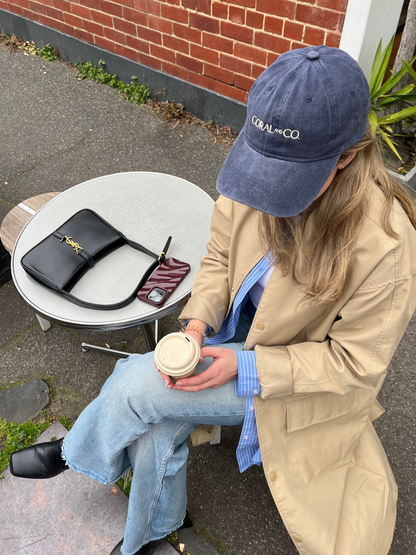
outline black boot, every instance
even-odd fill
[[[149,542],[141,547],[134,555],[152,555],[156,549],[158,545],[159,545],[166,539],[164,538],[160,539]],[[124,540],[121,540],[114,549],[111,553],[110,555],[122,555],[121,548],[121,546]]]
[[[161,539],[152,541],[142,546],[134,555],[152,555],[156,549],[158,545],[160,545],[166,538]],[[184,521],[182,525],[179,529],[191,528],[193,525],[189,515],[188,511],[187,509],[186,514]],[[121,550],[121,546],[124,540],[121,540],[113,550],[110,555],[122,555]]]
[[[16,452],[11,455],[9,461],[11,474],[16,477],[36,479],[53,478],[69,468],[61,456],[61,451],[63,438],[55,441],[37,444]]]

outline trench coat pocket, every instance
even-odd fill
[[[348,463],[368,415],[354,414],[359,404],[357,391],[353,391],[344,395],[339,395],[331,393],[323,393],[286,403],[288,452],[294,474],[304,486],[322,472],[334,467]],[[362,418],[363,426],[359,425]]]

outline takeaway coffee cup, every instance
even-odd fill
[[[175,380],[191,376],[194,373],[195,367],[199,360],[200,356],[200,348],[198,343],[192,336],[179,332],[174,332],[162,338],[157,345],[154,354],[155,363],[158,369],[170,376]]]

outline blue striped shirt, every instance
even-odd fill
[[[254,407],[253,396],[260,394],[261,390],[257,374],[255,351],[237,351],[238,377],[235,381],[236,394],[247,398],[246,412],[243,426],[237,450],[237,459],[241,473],[253,464],[261,465],[262,461],[260,452]],[[244,281],[234,300],[229,316],[225,319],[219,332],[214,337],[207,339],[207,344],[212,345],[224,343],[234,336],[242,309],[249,299],[249,292],[251,288],[263,275],[269,268],[271,263],[267,256],[263,258],[248,275]]]

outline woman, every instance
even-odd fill
[[[340,50],[322,46],[285,53],[260,76],[250,91],[247,120],[220,173],[217,186],[221,195],[214,208],[210,239],[190,299],[180,317],[187,330],[202,345],[208,333],[210,345],[201,349],[202,362],[196,375],[173,383],[167,375],[155,372],[152,353],[119,361],[97,399],[86,408],[64,440],[30,447],[11,456],[11,471],[16,477],[53,477],[69,467],[113,484],[131,464],[134,471],[124,540],[111,553],[150,555],[165,536],[182,525],[186,509],[186,483],[187,438],[192,431],[195,444],[210,438],[213,424],[243,425],[237,456],[241,472],[253,464],[262,464],[272,495],[299,553],[311,555],[387,555],[394,530],[397,488],[387,460],[371,422],[383,412],[376,399],[392,356],[416,306],[412,257],[416,251],[416,214],[412,199],[384,170],[377,143],[367,124],[370,99],[367,82],[356,62]]]

